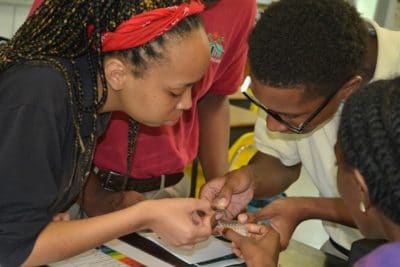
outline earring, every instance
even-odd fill
[[[359,208],[361,212],[365,213],[366,212],[366,208],[364,203],[362,202],[364,201],[360,201],[360,203]]]

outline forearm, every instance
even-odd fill
[[[254,197],[269,197],[283,192],[294,182],[298,179],[300,172],[301,166],[300,164],[293,166],[286,166],[281,163],[278,159],[260,152],[257,152],[250,161],[247,167],[246,167],[249,174],[254,182]]]
[[[228,172],[229,166],[228,160],[229,138],[230,131],[229,120],[229,103],[226,96],[218,96],[209,94],[204,97],[199,104],[200,135],[199,154],[200,160],[206,180],[209,180],[215,177],[222,176]]]
[[[303,216],[302,220],[315,219],[319,219],[337,223],[348,226],[352,227],[356,227],[352,217],[341,198],[333,198],[311,197],[296,197],[296,202],[299,207],[299,213]]]
[[[105,242],[129,233],[143,229],[150,218],[147,211],[148,201],[142,203],[120,211],[109,214],[87,219],[68,221],[51,222],[45,227],[39,235],[32,251],[30,255],[23,265],[26,266],[37,266],[60,260],[80,253],[97,246]]]

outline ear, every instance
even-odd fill
[[[120,91],[124,88],[124,84],[126,80],[129,70],[127,66],[122,60],[115,58],[106,58],[104,64],[104,68],[105,76],[109,89],[116,91]]]
[[[361,85],[363,80],[361,76],[357,75],[355,76],[354,76],[344,84],[340,90],[340,96],[342,100],[344,100],[354,92],[359,89]]]
[[[371,203],[369,197],[369,191],[364,179],[364,178],[358,169],[354,169],[354,178],[356,183],[359,190],[361,200],[364,204],[367,210],[371,205]]]

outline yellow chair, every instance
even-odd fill
[[[247,164],[257,151],[255,144],[254,137],[254,132],[248,132],[239,137],[232,145],[229,150],[229,155],[228,153],[229,158],[230,170],[234,170],[239,168]]]
[[[183,170],[186,176],[190,177],[191,181],[191,188],[190,197],[194,197],[198,198],[200,189],[201,187],[205,182],[205,178],[202,169],[201,165],[199,162],[198,158],[197,158]]]
[[[235,141],[230,148],[228,153],[229,165],[229,170],[234,170],[246,165],[253,156],[257,151],[254,140],[254,132],[249,132],[244,134]],[[198,197],[201,186],[205,183],[205,178],[201,166],[196,159],[194,162],[185,168],[185,172],[187,176],[192,177],[192,182],[195,187],[192,196]],[[194,171],[196,173],[191,173]]]

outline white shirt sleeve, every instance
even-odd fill
[[[255,140],[257,149],[261,152],[272,156],[279,159],[284,165],[288,166],[292,166],[297,164],[301,161],[299,156],[296,138],[299,138],[294,134],[286,134],[278,132],[273,132],[268,129],[266,125],[266,113],[262,111],[259,111],[255,126]]]

